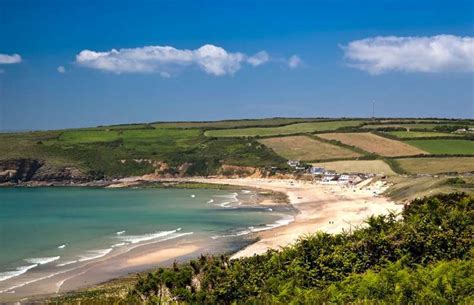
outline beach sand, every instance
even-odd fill
[[[363,225],[365,220],[371,215],[387,214],[391,211],[398,212],[402,211],[403,205],[397,204],[381,195],[387,187],[381,182],[368,179],[355,186],[332,184],[322,184],[310,181],[283,179],[243,178],[228,179],[224,178],[182,178],[178,179],[166,179],[166,181],[189,181],[207,183],[224,184],[265,189],[287,194],[291,205],[298,211],[294,221],[287,225],[270,230],[257,233],[259,241],[235,253],[232,258],[246,257],[263,253],[270,249],[276,249],[287,246],[297,241],[299,237],[319,231],[330,233],[336,233]],[[272,204],[267,199],[263,204]]]

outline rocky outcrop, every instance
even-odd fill
[[[0,183],[4,183],[11,182],[16,183],[22,181],[29,181],[41,166],[43,166],[43,162],[37,160],[27,159],[16,159],[12,160],[0,160]]]
[[[8,183],[17,184],[27,182],[57,182],[66,184],[71,183],[78,183],[90,181],[94,178],[74,167],[58,167],[52,166],[40,160],[28,159],[11,159],[9,160],[0,160],[0,183]]]

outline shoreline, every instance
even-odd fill
[[[289,200],[289,204],[297,211],[293,221],[287,224],[256,233],[259,240],[233,254],[230,259],[247,257],[264,253],[270,249],[277,249],[288,246],[294,243],[302,236],[320,231],[332,234],[363,225],[365,220],[372,215],[386,214],[391,211],[400,212],[404,205],[393,202],[382,194],[388,187],[379,181],[373,183],[372,178],[365,180],[354,186],[335,184],[323,184],[293,179],[241,178],[177,178],[175,179],[160,179],[154,181],[177,181],[233,185],[243,187],[251,187],[286,194]]]

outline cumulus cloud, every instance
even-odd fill
[[[63,74],[67,71],[66,70],[64,66],[58,66],[57,69],[58,72],[62,74]]]
[[[247,63],[254,66],[258,66],[268,61],[269,57],[264,50],[250,57],[240,52],[231,53],[220,47],[209,44],[207,44],[195,50],[179,49],[169,46],[147,46],[138,48],[124,49],[114,49],[104,52],[100,52],[89,50],[84,50],[76,55],[76,63],[85,67],[118,73],[157,73],[164,77],[169,77],[177,70],[194,65],[198,67],[206,73],[218,76],[233,74],[241,68],[242,64]]]
[[[5,54],[0,54],[0,64],[13,64],[20,63],[22,60],[20,55],[16,54],[11,55]]]
[[[438,35],[430,37],[398,37],[394,36],[376,37],[353,41],[343,48],[345,54],[345,58],[349,60],[349,66],[357,68],[366,71],[372,74],[379,74],[390,71],[419,72],[469,71],[474,71],[474,37],[462,37],[450,35]]]
[[[292,55],[288,60],[288,66],[290,69],[294,69],[300,66],[302,62],[299,56],[295,55]]]

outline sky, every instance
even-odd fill
[[[21,130],[54,129],[140,122],[278,117],[371,117],[374,102],[376,117],[429,117],[474,118],[474,1],[383,1],[328,0],[324,1],[72,1],[45,1],[0,0],[0,130]]]

